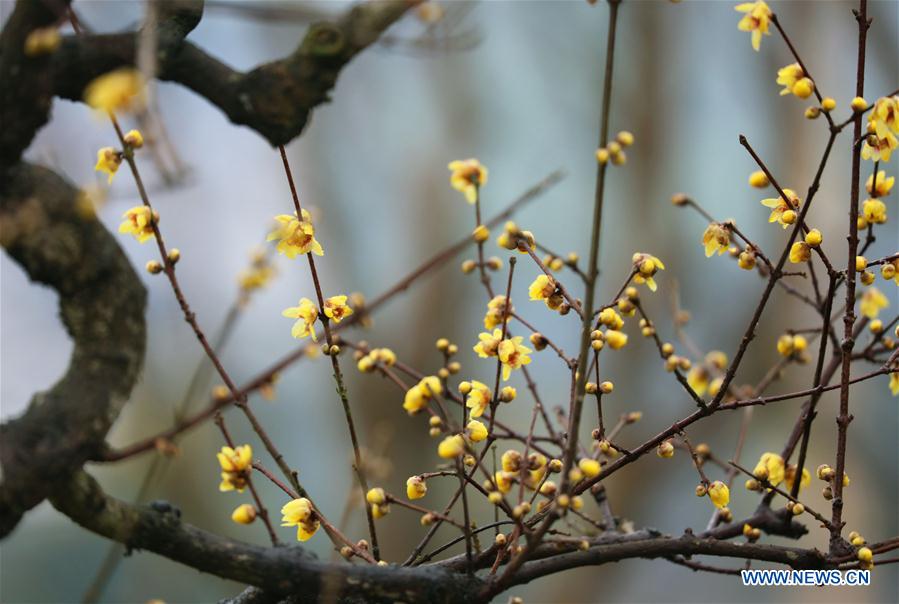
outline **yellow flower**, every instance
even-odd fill
[[[466,407],[471,408],[470,417],[473,418],[481,417],[489,405],[492,399],[492,394],[489,388],[484,384],[475,380],[470,381],[471,389],[466,400]]]
[[[309,299],[304,297],[300,299],[298,306],[285,309],[282,313],[283,317],[298,319],[294,324],[291,331],[292,337],[299,339],[310,335],[313,341],[317,341],[314,325],[319,315],[318,307]]]
[[[105,147],[98,150],[97,155],[97,161],[94,168],[97,171],[108,174],[108,183],[111,183],[115,174],[121,165],[122,159],[122,154],[111,147]]]
[[[483,423],[477,420],[472,420],[467,424],[466,428],[468,435],[472,442],[480,442],[484,440],[488,437],[488,429]]]
[[[772,486],[776,486],[784,480],[786,471],[784,460],[780,455],[772,452],[766,452],[761,456],[759,461],[753,471],[754,476],[760,480],[767,480]]]
[[[730,230],[723,224],[714,222],[709,224],[702,237],[702,242],[705,247],[705,251],[706,257],[710,257],[717,251],[719,256],[726,252],[730,244]]]
[[[500,493],[507,493],[511,490],[518,473],[505,471],[497,471],[494,476],[494,480],[496,484],[497,488]]]
[[[234,490],[242,492],[246,485],[246,480],[247,474],[252,462],[252,449],[250,445],[243,445],[234,449],[228,446],[223,446],[217,455],[222,471],[221,475],[222,479],[219,490],[223,492]]]
[[[508,380],[513,369],[518,369],[525,365],[530,364],[531,359],[528,355],[532,350],[520,344],[523,338],[519,335],[502,341],[499,346],[498,355],[503,367],[503,381]]]
[[[792,94],[802,99],[808,98],[812,94],[814,87],[812,80],[807,77],[801,66],[797,63],[793,63],[778,70],[777,84],[784,86],[780,93],[781,96]]]
[[[61,36],[57,28],[52,26],[32,30],[25,40],[24,51],[25,56],[30,57],[35,57],[53,53],[59,46],[61,42]]]
[[[762,35],[770,35],[769,26],[772,12],[766,3],[762,0],[738,4],[735,8],[738,12],[746,13],[742,18],[738,24],[738,30],[751,32],[751,41],[753,49],[758,52]]]
[[[764,188],[768,186],[770,182],[767,176],[764,171],[759,170],[751,173],[748,179],[750,186],[757,188]]]
[[[578,467],[587,478],[594,478],[600,474],[601,468],[599,461],[589,458],[581,458],[578,463]]]
[[[878,224],[884,224],[887,220],[887,208],[883,201],[876,199],[866,199],[862,205],[862,214],[869,223]]]
[[[241,272],[238,277],[238,282],[240,289],[244,292],[250,292],[265,287],[277,273],[275,268],[263,252],[255,252],[252,256],[251,263],[249,267]]]
[[[499,329],[494,329],[492,333],[483,332],[479,334],[479,343],[474,346],[473,349],[481,358],[486,358],[497,355],[498,350],[500,343],[502,340],[502,331]]]
[[[614,330],[619,330],[625,324],[621,317],[613,308],[609,307],[602,310],[599,315],[598,320],[601,325],[604,325]]]
[[[296,212],[292,215],[279,215],[274,218],[278,224],[274,230],[267,235],[267,241],[278,240],[277,251],[291,259],[301,254],[313,253],[323,257],[323,249],[314,236],[315,231],[311,220],[311,216],[307,210],[303,209],[301,215],[301,219],[297,219]]]
[[[872,126],[878,138],[882,139],[886,138],[890,132],[899,134],[899,97],[881,97],[875,103],[874,107],[868,117],[869,124]]]
[[[411,500],[423,498],[427,492],[427,483],[419,476],[410,476],[406,482],[406,489],[407,497]]]
[[[786,471],[784,477],[784,482],[787,490],[792,491],[794,480],[795,480],[797,467],[795,465],[791,465],[786,468]],[[800,481],[800,490],[805,488],[811,483],[811,475],[807,468],[803,467],[802,477]]]
[[[336,323],[338,323],[344,318],[353,314],[352,308],[346,304],[348,297],[345,295],[338,295],[327,298],[324,302],[324,314]]]
[[[729,489],[726,484],[720,481],[713,481],[708,488],[708,495],[715,506],[720,509],[725,508],[729,502]]]
[[[889,386],[892,396],[899,396],[899,372],[892,372],[889,376]]]
[[[761,204],[772,209],[769,219],[769,223],[778,222],[785,228],[791,223],[784,220],[784,213],[789,211],[794,212],[800,207],[801,203],[800,199],[796,193],[791,189],[786,188],[782,190],[790,201],[789,205],[782,197],[762,199]]]
[[[530,300],[537,301],[542,300],[549,309],[554,310],[559,309],[564,300],[554,279],[542,273],[533,281],[529,287],[529,296]]]
[[[887,131],[885,137],[880,137],[875,134],[865,137],[865,141],[862,147],[861,155],[863,159],[884,162],[889,162],[893,151],[899,146],[899,142],[892,132]]]
[[[498,295],[488,302],[488,310],[484,318],[484,324],[486,329],[490,330],[502,324],[504,316],[507,323],[515,309],[510,306],[506,311],[506,297],[503,295]]]
[[[133,129],[126,133],[123,137],[125,144],[129,146],[134,149],[138,149],[143,147],[144,143],[144,139],[142,134],[139,130]]]
[[[631,259],[637,271],[634,277],[634,281],[639,284],[644,283],[648,286],[651,291],[657,291],[657,286],[653,278],[658,270],[664,270],[665,266],[659,258],[645,253],[635,253]]]
[[[461,456],[465,451],[465,443],[464,438],[460,435],[457,434],[446,437],[438,446],[438,454],[441,458],[448,459],[452,459]]]
[[[84,98],[85,102],[94,109],[105,112],[126,111],[140,108],[144,102],[144,79],[138,70],[131,68],[121,68],[97,77],[85,87]]]
[[[474,204],[477,200],[479,188],[487,183],[488,171],[477,159],[457,160],[449,163],[448,167],[452,172],[450,181],[453,188],[463,193],[470,204]]]
[[[860,310],[863,315],[869,319],[876,319],[881,309],[889,307],[889,302],[886,296],[875,287],[869,287],[862,295],[859,305]]]
[[[688,384],[694,391],[700,397],[704,395],[708,389],[710,380],[710,376],[707,368],[702,365],[695,365],[689,370],[687,377]]]
[[[811,257],[811,247],[804,241],[796,241],[791,247],[789,254],[789,259],[791,263],[798,263],[807,262]]]
[[[299,498],[291,501],[284,505],[281,510],[282,516],[282,527],[297,526],[297,537],[298,541],[306,541],[312,537],[318,529],[320,525],[320,521],[310,501],[306,498]]]
[[[409,415],[413,415],[419,412],[426,407],[432,398],[442,393],[442,386],[440,380],[437,376],[426,376],[419,381],[419,383],[408,390],[405,396],[403,407]]]
[[[627,344],[628,338],[627,334],[616,330],[607,330],[605,333],[605,340],[612,349],[619,349],[623,347]]]
[[[247,504],[242,504],[234,510],[231,516],[232,520],[236,523],[243,524],[251,524],[255,519],[257,515],[256,509],[253,505]]]
[[[895,182],[895,177],[891,175],[888,179],[884,170],[879,170],[876,175],[876,190],[874,184],[875,175],[873,174],[869,176],[866,182],[866,189],[869,194],[875,195],[875,197],[883,197],[889,194],[893,187]]]
[[[133,207],[123,214],[124,221],[119,225],[119,232],[125,234],[130,234],[141,243],[155,236],[152,226],[153,222],[157,219],[155,213],[151,211],[148,207],[142,205]]]

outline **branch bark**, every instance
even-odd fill
[[[105,436],[135,384],[144,356],[146,333],[144,314],[147,292],[115,239],[92,214],[85,214],[78,200],[79,191],[50,170],[23,163],[5,172],[0,187],[0,240],[8,253],[36,281],[54,288],[60,296],[60,316],[75,345],[66,374],[50,390],[35,394],[25,414],[0,426],[0,462],[4,474],[0,486],[0,537],[6,536],[15,526],[23,513],[44,499],[55,482],[65,479],[72,471],[102,451]]]

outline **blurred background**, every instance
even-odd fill
[[[341,72],[331,103],[317,109],[306,132],[288,147],[301,197],[317,214],[317,234],[327,253],[319,264],[326,295],[357,291],[376,296],[430,255],[471,232],[473,211],[448,184],[448,161],[477,156],[491,171],[482,199],[488,217],[557,167],[568,175],[514,218],[554,251],[587,253],[608,7],[573,2],[444,2],[445,23],[430,28],[412,13]],[[777,95],[776,70],[793,60],[778,36],[765,37],[755,54],[730,2],[626,2],[620,11],[611,128],[636,134],[625,167],[610,169],[601,252],[600,300],[610,299],[628,272],[633,251],[649,251],[666,262],[658,293],[643,295],[663,339],[676,341],[671,319],[673,291],[693,317],[686,330],[700,349],[734,352],[764,283],[726,257],[706,259],[699,240],[706,225],[695,213],[670,206],[671,193],[686,191],[720,219],[732,218],[772,256],[788,236],[773,224],[745,179],[757,167],[736,140],[744,133],[783,184],[805,194],[826,141],[825,125],[802,118],[806,102]],[[186,294],[206,332],[217,333],[237,292],[236,278],[276,214],[290,212],[291,201],[277,152],[250,130],[232,126],[215,107],[176,84],[158,84],[158,106],[185,173],[170,185],[148,157],[140,159],[168,243],[183,252],[178,271]],[[667,562],[635,560],[565,573],[511,591],[529,602],[803,602],[895,602],[899,597],[897,564],[876,569],[870,588],[742,589],[737,577],[695,573]],[[339,519],[352,484],[347,433],[326,358],[306,359],[282,373],[273,402],[253,397],[255,410],[328,517]],[[487,380],[494,368],[470,351],[482,326],[485,298],[476,278],[458,269],[472,249],[422,279],[376,314],[372,329],[352,337],[392,348],[404,362],[433,373],[442,363],[433,341],[445,336],[460,346],[461,378]],[[1,548],[0,597],[5,602],[78,602],[100,566],[110,544],[79,528],[45,503],[30,513]],[[56,293],[33,283],[6,255],[0,257],[2,301],[2,418],[17,416],[35,392],[51,385],[67,366],[71,345],[58,319]],[[883,378],[855,386],[848,462],[847,527],[875,541],[899,534],[898,410]],[[165,280],[140,272],[149,292],[149,342],[143,377],[109,437],[113,445],[125,445],[168,427],[202,354]],[[437,460],[424,418],[409,418],[401,408],[403,393],[386,380],[358,373],[345,356],[350,398],[364,444],[380,473],[370,481],[400,494],[407,476],[432,469]],[[279,14],[211,1],[191,40],[238,70],[291,53],[311,19],[338,14],[350,5],[344,2],[261,4],[291,9]],[[692,494],[697,478],[685,454],[665,462],[651,455],[612,477],[607,484],[613,511],[635,523],[675,534],[705,527],[712,507]],[[229,521],[230,511],[249,497],[218,493],[220,433],[210,422],[191,432],[146,499],[166,499],[180,507],[187,522],[246,541],[266,543],[262,525],[240,526]],[[847,2],[773,2],[776,11],[824,93],[838,100],[837,120],[845,119],[854,90],[856,25]],[[222,360],[239,383],[251,378],[297,346],[281,310],[314,293],[304,264],[277,259],[278,278],[241,312]],[[653,346],[632,327],[631,345],[603,361],[604,378],[615,380],[615,394],[605,399],[609,416],[640,409],[644,419],[621,434],[622,445],[636,445],[691,411],[691,404],[664,371]],[[105,602],[207,602],[239,593],[242,588],[148,553],[126,556],[100,599]],[[114,143],[112,128],[82,105],[56,100],[52,122],[36,138],[26,157],[54,168],[81,186],[107,188],[93,169],[96,149]],[[823,231],[825,250],[843,265],[849,165],[848,135],[839,139],[809,221]],[[896,88],[899,78],[899,2],[872,1],[866,91],[869,100]],[[808,309],[777,290],[737,381],[754,384],[776,360],[775,340],[787,328],[818,324]],[[765,450],[780,450],[798,413],[799,401],[756,408],[742,460],[752,465]],[[524,301],[536,268],[522,261],[512,294],[518,310],[569,352],[577,349],[576,322]],[[141,2],[76,1],[73,5],[92,30],[111,32],[135,27],[144,11]],[[416,514],[397,508],[378,525],[385,559],[401,562],[424,533]],[[118,464],[89,467],[111,495],[133,499],[154,452]],[[687,432],[727,460],[733,450],[741,415],[719,414]],[[820,405],[808,459],[811,467],[834,460],[836,395],[826,395]],[[567,401],[567,375],[549,350],[537,355],[531,367],[548,407]],[[125,170],[115,180],[98,215],[114,231],[124,210],[138,203],[133,182]],[[525,431],[532,404],[518,375],[519,400],[501,411],[510,423]],[[226,417],[237,442],[248,442],[273,466],[241,415],[230,410]],[[772,393],[803,389],[811,382],[812,366],[793,367]],[[121,244],[138,268],[155,255],[155,248],[121,236]],[[758,497],[736,486],[730,507],[739,518],[755,509]],[[881,228],[870,259],[896,251],[895,226]],[[438,507],[451,495],[456,483],[433,480],[425,503]],[[346,529],[354,539],[366,536],[363,510],[353,508]],[[283,503],[282,494],[260,480],[263,497],[275,514]],[[813,507],[830,509],[815,483],[804,495]],[[306,545],[327,559],[331,543],[319,534]],[[826,548],[826,534],[813,526],[805,544]],[[896,312],[896,288],[877,278]],[[481,525],[493,519],[488,505],[475,507]],[[899,215],[895,191],[886,201],[892,219]],[[456,536],[442,529],[432,546]],[[205,405],[212,380],[193,406]],[[492,242],[487,253],[509,256]],[[1,0],[4,21],[13,2]],[[589,407],[586,430],[596,421]]]

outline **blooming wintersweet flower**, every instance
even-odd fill
[[[730,230],[723,224],[714,222],[709,224],[702,237],[702,244],[704,245],[706,257],[711,257],[716,251],[720,257],[729,247],[730,243]]]
[[[499,344],[498,355],[502,365],[503,381],[508,380],[513,369],[518,369],[531,363],[531,359],[528,355],[532,350],[520,344],[523,338],[519,335],[512,338],[504,340]]]
[[[769,218],[769,223],[778,222],[785,228],[792,222],[784,219],[785,212],[794,212],[801,206],[801,201],[798,195],[792,189],[786,188],[782,190],[790,201],[788,202],[782,197],[772,198],[768,198],[761,200],[761,204],[772,209]]]
[[[282,526],[288,527],[293,526],[297,526],[297,537],[298,541],[306,541],[314,535],[320,526],[320,521],[309,499],[305,498],[299,498],[291,501],[284,505],[281,510],[282,516]]]
[[[319,315],[318,307],[309,299],[304,297],[300,299],[298,306],[285,309],[282,313],[282,316],[289,318],[297,319],[291,330],[292,337],[298,339],[310,336],[313,341],[317,341],[314,325]]]
[[[222,481],[218,489],[223,492],[234,490],[242,492],[246,486],[247,476],[248,471],[252,463],[252,449],[250,445],[243,445],[235,448],[228,446],[223,446],[217,456],[219,462],[222,470],[221,475]]]
[[[788,491],[792,491],[793,486],[796,476],[797,467],[794,465],[790,465],[786,469],[784,476],[784,483]],[[800,482],[800,490],[806,488],[811,482],[811,475],[807,468],[803,467],[802,476]]]
[[[434,397],[442,393],[442,385],[440,379],[436,376],[427,376],[418,381],[420,382],[407,391],[404,400],[403,407],[409,415],[413,415],[423,410]]]
[[[889,133],[899,134],[899,96],[882,97],[877,100],[871,112],[868,117],[869,125],[873,126],[874,131],[878,138],[882,139],[886,138]]]
[[[124,220],[119,227],[119,232],[125,234],[130,234],[141,243],[143,243],[154,236],[153,222],[157,220],[155,213],[146,206],[141,205],[133,207],[126,211],[123,215]]]
[[[868,193],[876,197],[883,197],[888,195],[894,186],[895,180],[894,176],[887,177],[884,170],[880,170],[875,174],[871,174],[866,181],[866,189]],[[876,187],[875,184],[875,175],[876,177]]]
[[[91,81],[84,89],[84,100],[92,108],[106,113],[136,109],[140,108],[144,104],[145,92],[144,79],[138,70],[131,68],[120,68],[100,76]]]
[[[95,171],[106,173],[108,176],[108,183],[111,183],[115,174],[121,165],[122,159],[122,154],[111,147],[105,147],[98,150],[97,155],[97,161],[94,167]]]
[[[543,301],[550,310],[556,310],[560,307],[564,300],[556,282],[553,278],[541,273],[529,286],[529,298],[533,301]]]
[[[299,219],[295,213],[291,215],[279,215],[274,218],[277,224],[274,230],[268,234],[267,241],[279,240],[276,247],[278,252],[292,259],[298,255],[312,253],[323,257],[323,250],[320,244],[315,238],[315,231],[311,220],[311,216],[307,210],[303,209]]]
[[[893,151],[899,147],[899,142],[892,132],[886,130],[885,137],[880,137],[873,133],[865,138],[861,153],[862,158],[867,160],[884,162],[889,162]]]
[[[753,471],[753,475],[760,480],[765,480],[773,486],[776,486],[784,480],[786,472],[785,462],[781,456],[773,452],[766,452],[760,458]]]
[[[862,205],[862,215],[864,216],[868,223],[879,224],[884,224],[887,220],[887,208],[885,203],[879,199],[874,198],[865,200]]]
[[[797,63],[793,63],[778,70],[777,79],[777,84],[784,86],[780,93],[781,96],[792,94],[802,99],[808,98],[812,93],[814,89],[814,85],[811,79],[807,77],[801,66]]]
[[[712,502],[717,508],[722,509],[728,505],[729,501],[729,489],[727,485],[720,481],[713,481],[708,488],[708,495]]]
[[[637,252],[633,255],[632,260],[637,272],[634,276],[634,281],[639,284],[645,283],[651,291],[657,291],[657,285],[653,278],[658,270],[664,270],[665,266],[660,259],[649,254]]]
[[[464,160],[457,160],[449,163],[448,167],[452,173],[450,178],[451,186],[464,194],[468,203],[473,204],[477,201],[479,188],[487,183],[488,173],[487,168],[482,165],[477,159],[471,158]]]
[[[762,0],[738,4],[734,9],[745,14],[738,24],[738,30],[751,32],[751,41],[753,49],[758,51],[760,47],[760,43],[762,35],[770,35],[769,26],[772,12],[766,3]]]
[[[492,399],[492,393],[488,386],[476,380],[470,381],[471,388],[466,399],[466,407],[470,409],[470,418],[476,418],[481,417],[489,405]]]
[[[811,247],[804,241],[796,241],[791,247],[789,254],[789,261],[792,263],[798,263],[807,262],[811,257]]]
[[[500,343],[503,338],[501,329],[494,329],[492,333],[483,332],[479,334],[479,342],[472,349],[482,358],[486,358],[497,355]]]
[[[887,297],[875,287],[869,287],[862,295],[859,305],[860,312],[869,319],[876,319],[881,309],[887,308],[889,304]]]
[[[507,323],[515,309],[510,305],[507,310],[507,300],[505,295],[498,295],[488,302],[488,309],[484,319],[484,325],[486,329],[491,330],[502,324],[504,318]]]
[[[353,314],[353,309],[347,303],[348,296],[344,295],[338,295],[327,298],[324,302],[324,314],[336,323],[340,323],[342,319]]]

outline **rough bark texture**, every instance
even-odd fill
[[[135,383],[143,361],[146,335],[145,319],[146,291],[114,237],[77,200],[80,191],[47,169],[22,163],[4,173],[0,190],[0,236],[4,248],[35,281],[50,286],[60,295],[60,316],[75,345],[70,364],[64,376],[51,389],[35,394],[25,414],[0,426],[0,461],[4,473],[0,487],[0,536],[8,534],[23,513],[41,501],[56,484],[101,450],[107,433]]]

